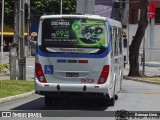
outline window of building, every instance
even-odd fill
[[[156,8],[156,14],[155,23],[160,23],[160,8]]]

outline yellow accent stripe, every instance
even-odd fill
[[[14,34],[14,32],[3,32],[3,35],[6,36],[13,36]],[[25,36],[29,34],[28,33],[24,33]],[[0,36],[2,34],[0,31]]]

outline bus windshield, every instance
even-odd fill
[[[107,29],[105,25],[105,22],[101,20],[83,19],[62,18],[61,18],[47,18],[49,19],[44,19],[42,23],[42,46],[51,47],[56,47],[75,48],[102,48],[106,47],[107,43]]]

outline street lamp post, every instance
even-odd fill
[[[29,42],[30,38],[30,30],[31,24],[30,17],[31,19],[30,6],[31,8],[30,4],[30,0],[27,1],[28,5],[28,55],[31,55],[31,51],[30,40]]]
[[[19,80],[26,80],[26,62],[25,53],[24,38],[24,22],[25,24],[24,19],[24,11],[25,13],[24,9],[25,11],[24,6],[24,1],[22,0],[20,0],[19,15],[19,59],[18,64],[19,62]]]
[[[3,27],[4,23],[4,0],[2,0],[2,16],[1,29],[1,64],[3,64],[3,32],[4,28],[3,30],[4,26]]]
[[[61,4],[60,7],[61,5],[60,9],[60,13],[62,16],[62,4],[63,4],[62,0],[61,0]]]

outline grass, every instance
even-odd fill
[[[3,80],[1,81],[0,79],[0,98],[8,97],[11,96],[20,94],[33,91],[34,89],[34,82],[32,81],[16,80]]]

